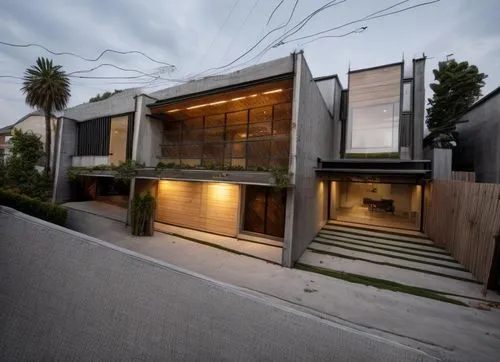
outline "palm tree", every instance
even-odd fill
[[[26,95],[26,102],[29,106],[38,108],[44,112],[45,120],[45,149],[46,155],[45,172],[48,177],[50,174],[51,148],[51,116],[54,111],[61,111],[65,109],[70,97],[70,83],[67,74],[61,70],[62,66],[53,64],[52,60],[46,58],[38,57],[36,61],[36,65],[30,67],[24,72],[22,92]]]

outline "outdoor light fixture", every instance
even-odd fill
[[[268,94],[279,93],[283,91],[283,89],[277,89],[269,91],[268,91],[261,93],[264,94]]]
[[[167,111],[167,113],[172,113],[180,111],[180,109],[174,109]]]
[[[231,101],[236,101],[246,99],[246,97],[238,97],[231,99]]]
[[[251,98],[256,97],[259,95],[257,94],[253,94],[248,97],[253,97]]]

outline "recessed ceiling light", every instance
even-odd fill
[[[222,100],[222,101],[213,102],[208,105],[212,105],[210,106],[216,105],[223,104],[227,102],[226,100]]]
[[[167,113],[172,113],[180,111],[180,109],[174,109],[167,111]]]
[[[199,105],[192,106],[190,107],[185,108],[189,110],[191,109],[194,109],[204,107],[209,105],[207,104],[201,104]]]
[[[231,99],[231,101],[236,101],[245,99],[247,97],[238,97]]]
[[[268,91],[261,93],[263,94],[267,94],[278,93],[283,91],[283,89],[277,89],[269,91]]]

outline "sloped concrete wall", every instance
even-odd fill
[[[171,361],[282,361],[422,361],[431,360],[428,355],[378,337],[374,337],[293,309],[279,301],[262,295],[213,281],[75,232],[43,222],[0,206],[0,361],[50,360],[69,361],[103,360],[123,361],[138,360]]]

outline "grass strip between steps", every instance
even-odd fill
[[[395,258],[399,258],[399,255],[394,255],[394,256],[387,254],[379,253],[378,250],[394,253],[404,254],[409,256],[413,256],[451,263],[460,265],[457,261],[453,259],[449,259],[441,258],[437,256],[421,254],[416,253],[409,251],[405,251],[395,250],[387,248],[377,247],[371,247],[366,245],[346,242],[347,241],[333,240],[328,238],[324,238],[320,236],[314,239],[313,242],[329,246],[333,246],[346,249],[374,254],[379,255],[383,255],[390,256]],[[375,251],[362,249],[360,247],[371,248],[377,249]],[[318,240],[318,238],[328,239],[332,241],[326,241]],[[417,261],[418,262],[426,263],[427,262]],[[463,268],[459,270],[464,270]]]
[[[157,231],[174,236],[188,240],[194,242],[204,245],[212,247],[239,255],[241,255],[249,257],[263,261],[273,264],[281,266],[281,264],[275,262],[270,260],[253,255],[233,249],[225,247],[221,245],[194,238],[171,232],[166,232],[154,229]]]
[[[353,283],[376,287],[376,288],[399,292],[427,298],[449,303],[461,306],[468,307],[468,305],[460,301],[442,295],[435,291],[423,288],[415,287],[390,281],[387,280],[364,276],[356,274],[346,273],[300,263],[296,263],[295,267],[302,270],[324,275]]]
[[[342,254],[315,249],[309,247],[308,250],[314,253],[319,254],[327,255],[352,260],[357,260],[371,263],[381,265],[389,266],[402,269],[425,273],[457,280],[479,284],[482,284],[477,281],[472,279],[471,279],[454,276],[438,272],[406,266],[401,265],[388,262],[381,262],[363,258],[350,256]]]
[[[362,252],[368,254],[376,255],[381,256],[412,262],[428,265],[435,266],[459,271],[468,272],[461,265],[457,263],[460,267],[455,267],[432,262],[430,261],[423,261],[410,258],[402,256],[387,254],[387,253],[372,251],[367,251],[351,247],[341,247],[344,249],[353,251],[358,252]],[[313,247],[309,249],[314,251],[320,250],[328,253],[330,252],[326,250],[317,249]]]
[[[328,224],[323,227],[323,230],[325,230],[345,233],[360,236],[370,237],[374,238],[385,239],[402,243],[421,245],[426,245],[433,246],[437,248],[441,248],[440,247],[431,243],[420,242],[412,240],[407,240],[399,238],[395,235],[391,234],[385,234],[381,232],[376,233],[371,231],[365,230],[367,232],[364,233],[354,229],[353,230],[342,226],[342,229],[339,229],[337,225]],[[405,235],[401,237],[406,237]],[[412,236],[408,238],[413,238]]]
[[[422,235],[415,235],[397,231],[397,228],[386,227],[385,230],[374,229],[368,224],[364,224],[363,223],[364,227],[359,226],[354,223],[347,225],[341,224],[335,223],[337,222],[328,221],[327,224],[333,226],[344,227],[356,229],[371,232],[376,232],[380,233],[389,234],[393,236],[399,236],[408,237],[425,240],[430,239],[426,236]]]
[[[361,236],[367,239],[360,238],[360,235],[354,235],[350,234],[346,235],[338,235],[339,232],[337,231],[323,229],[318,232],[318,235],[322,234],[324,238],[342,238],[350,240],[348,241],[366,242],[379,245],[386,246],[390,246],[402,248],[414,251],[424,251],[430,253],[445,255],[449,256],[450,254],[445,250],[431,244],[419,244],[423,247],[419,247],[421,248],[405,245],[401,245],[393,244],[385,242],[379,238],[365,236]],[[369,240],[371,239],[377,239],[375,240]],[[396,241],[392,240],[392,241],[397,243]],[[400,244],[405,244],[404,242]]]

